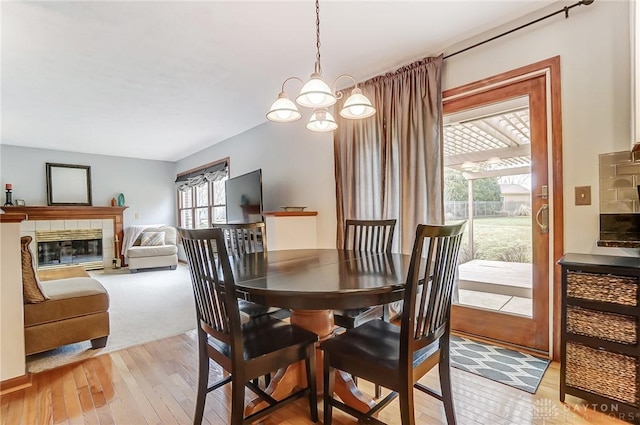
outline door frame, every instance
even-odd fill
[[[561,81],[560,68],[560,57],[556,56],[551,58],[464,85],[451,89],[443,91],[443,110],[452,102],[461,98],[491,90],[540,75],[545,75],[546,81],[547,103],[548,172],[550,180],[549,184],[551,204],[550,226],[552,230],[549,251],[550,262],[549,267],[552,272],[549,277],[549,334],[549,353],[555,361],[560,359],[560,319],[561,297],[561,271],[557,262],[563,254],[564,248],[563,219],[562,143]]]

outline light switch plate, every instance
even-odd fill
[[[579,186],[575,188],[575,205],[591,205],[591,186]]]

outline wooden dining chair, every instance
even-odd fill
[[[360,220],[348,219],[345,223],[345,228],[343,249],[355,251],[374,252],[383,252],[390,253],[395,227],[397,220],[393,219],[387,220]],[[386,306],[371,306],[371,307],[356,309],[334,310],[334,323],[338,326],[345,329],[351,329],[356,327],[371,320],[380,319],[384,318],[386,314]],[[380,386],[375,385],[375,397],[379,398],[381,394]]]
[[[448,425],[456,424],[451,385],[449,360],[450,312],[455,273],[464,223],[442,226],[418,225],[405,287],[400,327],[381,320],[374,320],[326,340],[319,346],[324,352],[324,425],[332,424],[332,408],[336,407],[366,423],[384,424],[373,415],[399,395],[402,425],[415,425],[413,388],[435,397],[443,402]],[[334,382],[334,368],[348,372],[393,391],[366,413],[359,412],[333,398]],[[439,368],[441,395],[424,386],[417,381],[437,364]]]
[[[387,220],[358,220],[348,219],[345,223],[345,231],[343,249],[346,250],[372,252],[385,252],[390,253],[395,227],[397,220],[393,219]],[[384,310],[383,306],[374,306],[369,308],[341,310],[334,310],[334,321],[336,325],[348,329],[356,327],[370,320],[382,318],[384,314]]]
[[[233,255],[242,255],[248,253],[265,252],[267,248],[267,238],[265,222],[256,222],[254,223],[220,224],[215,224],[212,226],[222,229],[224,233],[225,242],[228,252]]]
[[[392,243],[397,219],[381,220],[361,220],[347,219],[345,222],[345,230],[343,248],[352,250],[372,252],[391,252]]]
[[[390,253],[396,223],[396,219],[386,220],[358,220],[348,219],[345,223],[345,229],[343,249],[355,251],[376,252],[385,252]],[[334,310],[334,321],[336,325],[348,329],[353,328],[370,320],[382,318],[384,314],[383,306],[374,306],[369,308],[340,310]]]
[[[260,222],[254,223],[220,224],[213,224],[213,228],[219,228],[223,230],[224,238],[228,254],[236,256],[263,252],[267,252],[267,236],[265,223]],[[252,318],[267,314],[273,315],[280,319],[284,319],[290,316],[290,311],[286,309],[275,308],[240,299],[239,304],[240,311]]]
[[[231,425],[249,424],[271,413],[276,409],[303,396],[308,395],[311,420],[316,422],[318,418],[317,407],[315,347],[318,338],[316,334],[267,315],[259,317],[242,324],[240,318],[235,280],[231,268],[222,229],[179,229],[187,257],[192,281],[198,321],[197,327],[199,367],[197,395],[194,424],[201,424],[203,416],[206,394],[230,382],[231,386]],[[257,386],[252,380],[301,360],[305,360],[307,387],[298,391],[279,401],[274,399]],[[245,386],[268,403],[267,407],[244,418]],[[216,362],[231,375],[209,386],[209,359]]]

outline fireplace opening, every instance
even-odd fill
[[[83,266],[86,270],[93,269],[103,268],[103,250],[102,231],[99,229],[81,229],[77,230],[47,231],[40,231],[36,232],[38,258],[38,269],[45,269],[63,267],[74,265]]]
[[[93,240],[73,240],[50,242],[42,242],[38,243],[38,263],[40,267],[67,265],[79,265],[86,262],[93,262],[98,261],[102,263],[102,239],[95,239]]]

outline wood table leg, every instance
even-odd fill
[[[304,373],[304,366],[302,362],[298,362],[286,368],[278,370],[276,374],[272,377],[269,385],[265,392],[275,399],[280,400],[284,398],[293,392],[293,390],[300,386],[299,376],[301,371]],[[267,402],[257,397],[249,402],[245,407],[245,417],[260,410],[268,406]]]
[[[332,310],[292,310],[291,317],[291,323],[318,334],[321,342],[332,335],[334,326],[333,314]],[[295,388],[303,388],[307,385],[304,364],[299,362],[277,372],[266,391],[269,395],[278,400],[288,396]],[[334,390],[336,395],[346,404],[362,412],[366,412],[374,406],[374,402],[372,398],[362,393],[357,387],[349,374],[337,370]],[[323,364],[323,351],[318,349],[316,353],[317,360],[316,369],[319,393],[323,388],[322,378]],[[266,402],[256,398],[245,406],[245,416],[253,413],[267,406]]]
[[[352,378],[348,373],[338,370],[336,370],[336,374],[334,388],[334,393],[346,404],[361,412],[365,413],[374,407],[375,403],[373,399],[359,390],[355,384]]]

